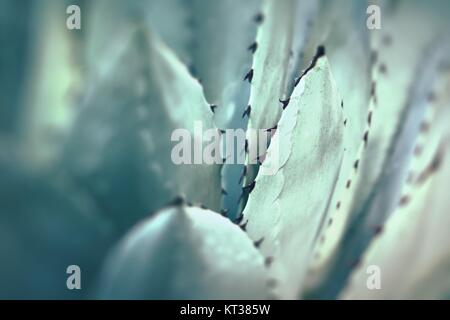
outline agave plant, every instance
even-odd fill
[[[450,42],[447,35],[450,6],[446,1],[411,1],[213,0],[169,0],[23,1],[1,0],[0,4],[2,37],[0,59],[5,69],[0,78],[2,86],[0,176],[0,253],[4,258],[0,267],[0,298],[184,299],[257,299],[342,298],[349,299],[450,298],[449,200],[445,194],[450,182]],[[253,165],[247,151],[260,143],[249,134],[237,151],[246,153],[246,163],[175,165],[171,160],[173,130],[183,128],[193,134],[196,121],[220,134],[226,129],[263,130],[271,132],[267,152],[258,156],[258,163]],[[65,29],[66,5],[79,4],[83,16],[82,30]],[[67,290],[66,267],[75,264],[82,270],[82,290]],[[381,9],[381,29],[368,29],[366,9],[373,3]],[[374,288],[367,284],[374,266],[379,271],[380,285]],[[270,174],[265,163],[276,163]]]

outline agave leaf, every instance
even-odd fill
[[[140,25],[158,34],[172,50],[176,52],[180,59],[189,61],[188,47],[191,35],[187,27],[188,25],[189,13],[182,0],[154,0],[150,1],[138,0],[122,1],[118,0],[97,0],[87,4],[86,15],[86,58],[91,69],[101,76],[113,66],[116,59],[122,52],[131,33]]]
[[[244,221],[250,237],[255,240],[264,238],[261,247],[263,255],[274,260],[269,270],[279,283],[277,293],[283,298],[296,298],[302,285],[315,238],[329,202],[329,196],[333,193],[343,154],[343,116],[336,86],[332,77],[327,59],[323,56],[300,82],[293,92],[289,105],[283,113],[269,149],[267,158],[261,167],[255,182],[255,186],[244,211]],[[273,176],[268,175],[267,162],[278,164]],[[278,162],[270,162],[277,158]]]
[[[211,1],[191,0],[192,31],[196,36],[193,40],[191,52],[192,63],[191,61],[192,72],[203,84],[206,98],[214,107],[216,124],[221,128],[245,128],[247,124],[247,119],[242,117],[243,107],[249,101],[250,86],[242,80],[243,75],[250,69],[252,62],[252,51],[257,49],[257,45],[252,44],[255,38],[257,26],[255,19],[260,10],[261,0],[253,0],[237,2],[232,0],[215,0]],[[223,196],[222,206],[232,217],[236,215],[240,190],[238,186],[242,170],[242,164],[228,163],[223,166],[222,173],[222,181],[223,187],[226,192]],[[230,148],[224,150],[226,154],[231,154]],[[235,154],[242,150],[233,150]]]
[[[448,297],[450,293],[449,272],[448,263],[450,256],[448,226],[450,222],[448,213],[449,201],[447,194],[447,186],[450,179],[450,134],[448,128],[448,122],[450,118],[450,74],[447,70],[447,78],[440,91],[436,92],[437,100],[433,104],[433,121],[429,124],[429,129],[423,131],[417,142],[416,151],[418,146],[422,152],[416,153],[409,170],[410,177],[403,188],[402,196],[397,209],[387,221],[382,234],[371,244],[366,253],[360,268],[356,269],[352,275],[349,284],[342,294],[341,298],[376,299],[436,299]],[[374,265],[379,267],[381,288],[377,290],[369,290],[367,285],[368,279],[367,268]]]
[[[30,26],[38,26],[35,36],[28,44],[31,53],[29,63],[31,75],[23,83],[23,106],[19,121],[19,135],[23,140],[36,165],[46,165],[55,158],[61,147],[62,137],[66,134],[74,118],[75,110],[74,106],[82,86],[82,61],[78,61],[81,47],[79,34],[60,26],[62,22],[66,22],[66,16],[64,2],[47,0],[38,3],[34,2],[28,4],[33,10],[33,17],[30,21]],[[8,108],[15,108],[13,105]]]
[[[200,84],[191,77],[187,69],[167,47],[156,36],[139,29],[129,40],[126,49],[111,69],[87,97],[72,134],[66,144],[61,164],[63,169],[81,185],[95,196],[99,204],[116,222],[121,228],[125,228],[144,216],[166,204],[177,194],[183,193],[192,201],[199,202],[218,210],[221,190],[220,185],[220,165],[194,164],[175,165],[171,157],[172,148],[177,144],[171,141],[171,135],[175,129],[185,129],[197,142],[198,138],[194,130],[195,122],[199,120],[204,130],[214,129],[213,114],[203,96]],[[210,143],[203,139],[200,144],[204,147]]]
[[[311,21],[312,27],[308,34],[306,43],[303,49],[302,69],[306,69],[318,46],[323,45],[326,49],[332,72],[338,86],[347,118],[346,119],[346,152],[355,157],[359,149],[362,136],[366,127],[367,110],[369,106],[371,79],[371,59],[369,39],[369,31],[366,25],[366,2],[356,0],[346,1],[344,6],[341,1],[321,0],[317,13]],[[349,161],[343,163],[342,174],[347,176],[353,164]]]
[[[297,74],[296,70],[299,52],[293,52],[301,47],[304,39],[301,35],[305,34],[308,15],[312,13],[312,3],[295,0],[277,1],[265,0],[260,17],[260,26],[258,30],[256,39],[257,49],[254,55],[252,67],[245,77],[251,84],[251,90],[249,102],[246,110],[249,118],[247,129],[247,150],[257,150],[257,155],[262,157],[265,150],[260,149],[259,135],[252,135],[253,130],[274,128],[279,121],[282,111],[289,102],[289,96],[293,88],[292,74]],[[255,162],[256,158],[252,160],[247,152],[245,174],[244,185],[250,185],[256,177],[259,167]],[[241,209],[245,206],[248,197],[242,194]],[[295,14],[300,13],[300,17]]]
[[[448,231],[445,227],[448,223],[447,209],[449,204],[445,192],[445,187],[450,179],[447,153],[445,163],[446,168],[439,172],[439,176],[426,182],[411,194],[411,201],[405,208],[397,211],[388,221],[384,229],[384,234],[370,246],[364,258],[364,263],[355,271],[351,278],[348,286],[341,296],[346,299],[390,299],[427,298],[437,299],[444,298],[450,291],[450,284],[444,280],[449,278],[448,269],[440,268],[440,265],[447,263],[450,256],[446,244],[448,244]],[[367,268],[373,265],[380,267],[381,285],[381,290],[369,290],[366,284],[368,280]],[[441,285],[435,286],[437,277]]]
[[[260,299],[268,297],[267,276],[262,257],[249,238],[239,227],[215,212],[183,205],[166,208],[153,217],[140,223],[122,240],[106,262],[102,279],[100,283],[98,297],[102,299]]]
[[[345,128],[344,135],[344,144],[345,150],[336,190],[331,197],[331,204],[321,226],[319,240],[316,244],[316,255],[307,282],[305,291],[308,292],[317,286],[322,281],[321,274],[317,270],[322,262],[327,268],[329,264],[327,259],[328,251],[323,248],[333,247],[343,234],[345,229],[348,216],[339,212],[338,218],[334,217],[335,210],[342,205],[342,199],[343,193],[348,193],[347,185],[348,181],[353,179],[356,171],[355,167],[359,167],[359,159],[364,151],[362,138],[368,128],[368,121],[369,107],[373,108],[370,103],[370,88],[372,80],[370,46],[368,42],[369,36],[369,31],[366,26],[365,16],[366,3],[361,1],[347,1],[344,6],[340,1],[321,1],[317,15],[313,18],[313,26],[304,49],[303,70],[319,44],[324,45],[329,59],[332,71],[338,85],[339,92],[342,98],[341,105],[345,116],[344,121]],[[326,231],[332,224],[335,231],[331,235]]]
[[[100,216],[99,212],[90,199],[71,186],[67,181],[30,171],[20,159],[13,159],[8,151],[7,160],[0,159],[0,178],[2,182],[0,186],[0,253],[3,258],[0,267],[0,299],[79,299],[84,297],[96,275],[101,262],[114,236],[114,231],[110,223]],[[69,265],[78,265],[82,273],[82,290],[68,290],[66,283],[68,276],[65,271]]]
[[[255,38],[257,24],[254,20],[260,9],[260,0],[251,0],[238,3],[233,0],[214,0],[210,1],[192,0],[191,8],[193,25],[192,29],[196,37],[192,46],[191,54],[193,71],[203,84],[206,98],[210,103],[218,106],[216,110],[216,120],[219,127],[229,127],[233,118],[241,119],[242,107],[248,100],[249,88],[242,80],[243,74],[250,68],[252,59],[251,48],[247,49],[252,43]]]
[[[257,33],[256,41],[257,47],[254,56],[252,68],[252,77],[247,79],[251,82],[251,92],[249,102],[251,109],[248,128],[263,129],[273,128],[278,122],[282,111],[279,100],[286,98],[287,90],[289,83],[289,72],[292,68],[293,51],[293,47],[295,36],[295,15],[299,1],[294,0],[278,1],[267,0],[263,2],[262,17],[262,21]]]
[[[353,171],[337,185],[334,199],[320,235],[325,240],[318,243],[309,278],[312,282],[308,285],[317,291],[313,296],[334,297],[340,289],[353,265],[357,263],[360,255],[373,236],[375,231],[392,211],[400,196],[400,187],[406,176],[407,165],[412,155],[412,148],[427,106],[427,97],[443,53],[431,54],[436,47],[436,39],[432,37],[436,32],[436,24],[432,20],[433,16],[428,12],[403,3],[395,11],[384,14],[383,29],[371,32],[373,50],[377,52],[377,60],[373,67],[373,81],[371,87],[371,100],[367,115],[366,126],[357,157],[343,161],[353,163]],[[408,36],[413,30],[411,25],[420,16],[421,25],[420,32],[414,32],[415,42],[410,42]],[[350,180],[350,188],[346,187]]]

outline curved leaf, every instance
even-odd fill
[[[309,278],[311,282],[308,287],[315,287],[313,297],[331,298],[337,295],[353,266],[358,263],[359,257],[372,238],[374,233],[391,213],[400,197],[400,187],[406,176],[406,168],[412,154],[412,150],[427,103],[426,99],[446,50],[439,49],[439,40],[434,37],[441,21],[433,21],[434,13],[402,2],[395,10],[383,12],[383,29],[371,31],[372,46],[377,53],[377,59],[373,66],[373,81],[371,87],[371,99],[365,123],[366,127],[356,159],[347,158],[343,161],[353,163],[353,167],[348,177],[342,177],[337,187],[334,199],[320,235],[325,240],[317,243],[314,260],[310,268]],[[409,41],[413,23],[420,17],[420,32],[414,32],[415,42]],[[350,180],[350,188],[346,187]]]
[[[256,40],[257,48],[255,52],[252,67],[245,77],[251,84],[251,90],[250,97],[246,111],[249,119],[247,129],[247,150],[255,150],[259,158],[266,150],[261,150],[261,143],[259,135],[251,134],[256,130],[262,130],[274,128],[277,124],[283,110],[289,102],[289,97],[293,87],[292,74],[297,74],[296,68],[299,53],[293,50],[299,50],[303,43],[303,36],[307,29],[305,25],[308,17],[313,11],[314,3],[296,0],[276,1],[270,0],[265,0],[259,20],[261,24],[258,30]],[[244,173],[243,186],[252,184],[258,172],[259,165],[254,163],[256,159],[250,159],[251,154],[246,151],[246,167]],[[247,196],[243,192],[241,205],[243,209],[247,200]]]
[[[204,130],[215,129],[213,114],[203,96],[200,84],[190,76],[186,68],[164,44],[153,35],[139,30],[129,40],[126,49],[110,71],[88,95],[70,138],[67,142],[61,165],[81,186],[92,193],[106,213],[112,216],[120,228],[125,228],[149,213],[160,208],[178,194],[183,193],[193,201],[202,203],[218,211],[221,191],[220,180],[220,165],[196,164],[174,164],[171,155],[175,143],[170,140],[175,129],[184,129],[199,146],[204,147],[210,143],[204,139],[198,144],[198,133],[194,131],[197,120]],[[193,143],[183,138],[182,143]]]
[[[418,146],[423,146],[422,154],[417,154],[411,166],[412,176],[403,189],[403,194],[398,208],[388,220],[379,238],[375,239],[368,249],[360,268],[355,270],[347,287],[342,294],[342,298],[373,299],[445,299],[450,292],[449,274],[448,263],[450,256],[448,226],[450,219],[448,212],[449,202],[447,192],[450,175],[450,135],[448,129],[448,122],[450,118],[450,98],[449,94],[450,82],[447,81],[443,92],[437,93],[441,102],[445,102],[444,108],[439,111],[431,125],[430,132],[425,134],[418,142]],[[369,266],[377,266],[380,271],[380,290],[370,290],[366,284],[368,276],[366,272]]]
[[[129,37],[138,26],[154,32],[159,35],[168,46],[184,61],[189,61],[188,47],[191,35],[187,27],[188,25],[189,13],[182,0],[130,0],[125,2],[118,0],[95,0],[86,5],[86,58],[91,69],[96,71],[93,73],[102,76],[113,66],[116,59],[125,49]]]
[[[192,65],[195,74],[201,81],[204,86],[206,99],[212,104],[217,105],[216,114],[217,125],[222,128],[236,126],[229,122],[242,114],[242,106],[248,101],[249,88],[242,80],[243,74],[251,67],[252,53],[248,48],[254,40],[257,25],[253,18],[260,12],[260,0],[250,0],[242,2],[231,0],[214,0],[208,1],[192,0],[191,8],[193,23],[192,31],[196,36],[191,51]]]
[[[244,211],[244,223],[251,238],[255,240],[262,239],[261,249],[264,255],[273,261],[269,269],[278,282],[277,294],[284,298],[296,298],[302,285],[317,232],[327,208],[330,196],[333,192],[343,156],[343,117],[337,90],[326,58],[321,57],[316,64],[302,79],[292,94],[290,103],[283,114],[269,148],[267,157],[262,165],[255,181],[255,185]],[[269,170],[276,173],[271,177]],[[269,169],[267,162],[274,166]]]
[[[103,277],[100,283],[98,297],[102,299],[260,299],[267,297],[268,293],[266,274],[262,257],[245,233],[227,219],[214,212],[194,207],[183,206],[166,208],[150,219],[139,224],[126,236],[111,255],[105,266]]]

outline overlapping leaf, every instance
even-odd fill
[[[262,257],[245,233],[227,219],[214,212],[194,207],[178,206],[165,209],[149,220],[144,221],[132,230],[122,241],[107,261],[99,288],[98,297],[102,299],[262,299],[268,297],[267,276]]]
[[[346,289],[342,294],[342,298],[365,299],[402,299],[407,298],[418,299],[442,299],[448,297],[450,290],[448,262],[450,257],[448,228],[449,218],[448,211],[449,203],[447,194],[447,186],[450,179],[450,137],[448,127],[448,122],[450,118],[450,103],[448,74],[447,70],[447,79],[441,86],[440,91],[436,92],[437,100],[433,104],[433,122],[424,122],[422,134],[416,145],[416,153],[409,170],[409,179],[403,189],[403,193],[398,208],[388,220],[381,235],[369,247],[360,268],[355,271],[350,280]],[[369,266],[376,266],[379,271],[379,280],[380,287],[376,290],[371,290],[367,284],[370,280],[371,275],[367,273]]]
[[[205,130],[214,129],[213,114],[203,96],[200,84],[190,76],[187,69],[163,43],[154,36],[142,30],[137,30],[127,43],[126,50],[115,62],[113,67],[90,93],[85,102],[72,134],[67,142],[61,164],[62,170],[68,173],[78,183],[93,194],[104,211],[112,217],[122,229],[127,227],[141,217],[145,216],[170,201],[176,194],[183,193],[192,201],[201,203],[218,210],[220,197],[220,165],[192,164],[194,155],[188,160],[189,164],[175,165],[171,156],[173,148],[177,142],[171,142],[173,130],[178,129],[187,130],[189,136],[183,138],[183,142],[188,143],[190,149],[194,144],[205,147],[210,141],[202,140],[194,130],[196,123]]]
[[[399,188],[406,177],[406,169],[426,106],[426,100],[442,54],[431,54],[436,47],[436,41],[433,37],[441,20],[434,21],[431,13],[403,3],[397,10],[384,14],[383,29],[371,31],[372,46],[377,59],[373,66],[373,81],[371,85],[371,99],[365,122],[366,126],[357,155],[354,159],[348,158],[343,161],[352,163],[353,167],[349,175],[342,178],[338,186],[326,221],[323,225],[314,260],[309,278],[315,288],[322,286],[318,291],[320,297],[334,297],[339,291],[353,265],[357,263],[360,255],[376,231],[395,207],[396,203],[400,197]],[[416,41],[412,42],[404,35],[411,33],[411,26],[414,16],[419,16],[423,26],[414,36]],[[420,74],[423,78],[414,78]]]
[[[332,77],[327,59],[322,56],[316,64],[302,79],[291,96],[291,101],[282,116],[268,152],[268,156],[261,167],[252,192],[244,212],[244,224],[251,238],[255,240],[263,240],[261,247],[262,253],[272,262],[269,269],[278,282],[277,293],[283,298],[296,298],[302,285],[316,236],[332,195],[341,165],[343,153],[343,116],[336,86]]]

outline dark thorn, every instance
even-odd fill
[[[259,24],[263,22],[264,20],[264,14],[260,12],[254,17],[254,21]]]
[[[256,183],[256,181],[253,181],[252,183],[244,187],[243,186],[243,191],[248,193],[249,194],[254,190]]]
[[[261,161],[261,156],[257,156],[256,161],[257,159],[257,164],[260,165],[262,165],[263,161]]]
[[[381,225],[377,225],[379,226],[375,226],[373,229],[374,235],[376,236],[380,234],[383,230],[383,226]]]
[[[240,224],[242,221],[244,216],[242,213],[236,218],[235,223]]]
[[[244,149],[247,154],[248,151],[248,146],[249,148],[248,141],[246,138],[245,142]]]
[[[439,169],[440,166],[442,162],[442,153],[440,152],[438,152],[433,159],[430,165],[429,170],[432,172],[434,172]]]
[[[239,225],[240,228],[244,231],[246,231],[247,223],[248,225],[248,220],[242,224]]]
[[[354,169],[357,170],[359,165],[359,160],[356,160],[354,164]]]
[[[278,126],[276,124],[274,127],[264,130],[267,132],[269,132],[273,130],[276,130]]]
[[[252,52],[253,55],[256,51],[258,46],[256,41],[252,43],[248,48],[248,50]]]
[[[372,111],[370,111],[368,115],[368,119],[367,119],[369,127],[371,125],[372,117]]]
[[[420,131],[424,133],[428,132],[430,127],[429,123],[425,122],[423,122],[422,124],[421,122]]]
[[[251,106],[249,105],[248,105],[243,114],[242,117],[243,118],[246,116],[250,117],[251,110]]]
[[[297,86],[301,79],[302,78],[311,70],[314,68],[319,58],[325,55],[325,48],[323,45],[319,45],[316,51],[316,53],[313,58],[310,65],[304,70],[300,77],[295,80],[295,86]]]
[[[249,83],[251,83],[253,78],[253,69],[250,69],[248,73],[245,75],[244,80],[244,81],[248,80]]]
[[[230,209],[222,209],[220,212],[222,216],[227,217],[229,210]]]
[[[319,45],[316,52],[316,57],[315,55],[316,59],[317,59],[325,55],[325,46],[323,45]]]
[[[440,150],[439,150],[432,160],[432,161],[429,165],[425,170],[425,171],[420,174],[417,180],[417,183],[420,184],[424,182],[429,176],[438,170],[441,165],[443,157],[442,151]]]
[[[328,225],[330,228],[331,224],[332,226],[333,220],[331,217],[328,221]]]
[[[253,190],[255,187],[256,183],[254,180],[252,183],[246,186],[242,187],[242,191],[240,196],[238,200],[238,204],[245,196],[251,195],[250,194]]]
[[[410,200],[409,196],[407,195],[403,195],[405,196],[402,196],[399,202],[400,207],[401,206],[404,206],[408,204]]]
[[[210,108],[213,113],[215,113],[215,109],[217,108],[217,105],[210,105]]]
[[[259,248],[263,242],[264,241],[264,237],[262,237],[262,238],[254,242],[254,246],[257,248]]]
[[[182,195],[177,195],[169,204],[169,206],[181,206],[185,204],[186,202],[186,200],[184,196]]]
[[[270,257],[266,257],[264,263],[266,267],[270,267],[270,266],[273,262],[273,257],[269,256]]]
[[[349,189],[351,185],[351,180],[348,180],[346,186],[347,189]]]
[[[372,82],[371,87],[371,96],[375,96],[376,92],[376,82]]]
[[[207,210],[208,209],[206,205],[202,204],[201,203],[200,208],[203,209]]]
[[[187,202],[186,205],[190,207],[194,206],[193,205],[192,202]]]
[[[285,110],[285,109],[288,105],[290,101],[290,98],[289,98],[285,100],[283,100],[279,99],[279,101],[282,105],[282,109]]]
[[[342,202],[337,202],[336,207],[336,209],[340,209],[341,203]]]
[[[367,145],[368,141],[369,132],[367,131],[366,131],[363,138],[365,145]]]
[[[227,191],[223,188],[221,190],[221,194],[224,195],[228,195]]]
[[[360,259],[357,259],[350,263],[350,268],[353,269],[357,268],[360,264]]]
[[[344,121],[344,125],[345,127],[347,123],[347,119],[345,119]]]
[[[385,64],[383,63],[381,63],[379,67],[379,72],[382,74],[386,74],[387,72],[387,68]]]
[[[218,129],[219,134],[225,134],[226,132],[226,131],[222,129]]]

